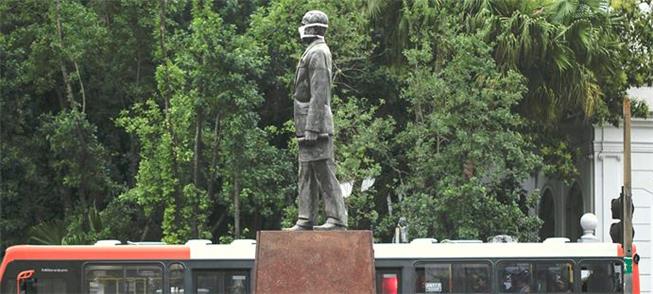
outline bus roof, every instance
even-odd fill
[[[190,247],[181,245],[168,245],[162,246],[158,245],[140,246],[125,245],[117,246],[85,245],[66,245],[62,246],[52,245],[19,245],[8,248],[5,255],[5,260],[106,260],[112,260],[116,259],[129,260],[135,259],[144,260],[165,260],[186,259],[190,259]]]
[[[121,246],[91,245],[75,245],[67,246],[45,245],[16,245],[8,248],[0,266],[0,280],[8,264],[15,260],[188,260],[190,257],[190,246],[174,245],[159,246],[155,245],[145,246],[135,246],[131,245]]]
[[[79,246],[53,246],[21,245],[8,248],[2,265],[15,260],[202,260],[254,260],[256,251],[256,244],[252,243],[179,245],[124,245],[102,246],[95,245]],[[613,243],[446,243],[424,244],[393,244],[381,243],[374,245],[374,254],[376,259],[420,259],[443,258],[521,258],[582,257],[621,257],[620,245]]]
[[[620,245],[612,243],[439,243],[435,244],[374,244],[375,259],[418,259],[441,258],[533,258],[572,257],[619,257],[619,251]]]

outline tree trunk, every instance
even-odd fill
[[[82,112],[85,113],[86,105],[86,98],[85,91],[81,76],[77,62],[73,60],[73,62],[77,75],[80,86],[80,90],[82,97]]]
[[[165,12],[166,0],[160,0],[159,28],[160,42],[160,47],[163,61],[167,56],[167,54],[165,48]]]
[[[129,142],[128,163],[129,161],[128,167],[127,184],[129,188],[134,187],[135,185],[135,179],[138,172],[139,156],[139,146],[138,139],[135,135],[131,134],[129,135],[130,139]]]
[[[219,128],[220,116],[218,113],[215,118],[213,133],[214,138],[212,144],[212,155],[210,164],[209,169],[207,193],[208,198],[214,201],[217,197],[213,194],[215,194],[215,181],[217,178],[218,170],[217,161],[219,153]]]
[[[203,111],[199,108],[196,117],[195,142],[194,147],[194,151],[193,174],[193,182],[196,188],[200,188],[199,177],[199,164],[201,152],[202,138],[202,131]]]
[[[140,50],[138,51],[137,52],[136,77],[136,86],[141,86],[140,85],[141,75],[141,65],[142,61],[141,54]],[[141,87],[137,87],[139,88]]]
[[[134,135],[130,135],[129,146],[130,149],[129,154],[129,162],[127,182],[129,187],[133,187],[135,184],[135,177],[137,173],[139,160],[138,149],[138,139]],[[135,83],[137,88],[140,89],[141,71],[141,62],[142,64],[141,52],[139,49],[137,52],[137,58]],[[128,102],[123,104],[123,108],[129,107]]]
[[[60,193],[61,197],[64,207],[64,212],[65,216],[69,216],[72,211],[72,206],[73,208],[72,202],[70,189],[63,187],[61,188],[60,189]]]
[[[202,136],[202,130],[203,112],[201,108],[197,108],[194,147],[193,170],[192,174],[193,176],[193,183],[196,189],[200,189],[199,176],[199,172],[202,142],[201,140]],[[191,227],[193,238],[199,238],[199,231],[200,231],[198,218],[191,218],[192,229]],[[199,210],[199,201],[193,201],[194,209]]]
[[[240,189],[239,176],[234,176],[234,210],[234,235],[235,239],[240,239],[240,218],[239,220],[240,214]]]
[[[219,218],[213,225],[210,230],[211,233],[214,234],[223,222],[226,217],[228,214],[228,212],[226,210],[225,212],[221,214]]]
[[[76,107],[76,103],[75,103],[71,85],[70,84],[69,76],[67,70],[65,66],[65,59],[61,56],[60,68],[66,89],[66,96],[68,99],[70,107]],[[59,46],[62,54],[65,54],[65,49],[63,41],[63,33],[62,29],[60,12],[61,8],[61,0],[56,0],[56,24],[57,34],[59,41]]]
[[[144,241],[147,236],[148,232],[149,234],[150,224],[150,219],[152,218],[147,218],[144,230],[143,230],[139,241]]]
[[[61,92],[59,88],[57,87],[55,87],[55,91],[57,98],[58,103],[61,110],[64,110],[66,107],[66,105]]]
[[[195,140],[194,151],[193,174],[193,182],[196,188],[200,189],[200,164],[202,149],[202,127],[204,116],[203,105],[199,105],[196,109],[196,119]],[[199,99],[202,99],[206,96],[205,83],[200,83],[200,95]],[[206,67],[206,57],[203,53],[202,60],[202,68]]]
[[[181,212],[182,198],[180,185],[182,185],[179,173],[178,165],[175,147],[179,146],[177,137],[174,131],[170,117],[170,102],[168,84],[169,86],[168,75],[168,70],[166,65],[164,76],[164,86],[161,94],[164,101],[165,126],[171,138],[171,147],[170,145],[172,177],[178,181],[174,185],[173,199],[175,208],[174,211],[174,228],[177,229],[181,227]],[[166,0],[160,0],[159,21],[159,25],[160,47],[162,55],[162,60],[165,64],[167,61],[167,54],[165,44],[165,18]]]
[[[81,169],[80,182],[78,187],[77,187],[82,208],[85,214],[88,212],[89,205],[88,202],[89,199],[87,185],[88,182],[87,177],[89,176],[88,172],[87,172],[89,168],[87,164],[89,158],[88,147],[88,143],[85,138],[80,121],[82,118],[82,114],[76,113],[74,119],[75,127],[75,131],[77,135],[76,141],[78,142],[80,147],[80,151],[76,159],[82,167]],[[87,223],[87,218],[81,223]],[[92,169],[93,167],[89,167]]]
[[[475,162],[471,160],[467,159],[465,159],[463,163],[463,175],[465,179],[465,180],[469,180],[471,178],[475,175]]]

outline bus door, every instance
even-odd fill
[[[21,294],[36,293],[34,284],[35,280],[34,279],[34,275],[35,271],[33,270],[27,270],[19,273],[16,279],[16,284],[18,285],[17,294]]]
[[[2,280],[0,294],[22,294],[27,293],[31,294],[36,293],[58,294],[79,293],[79,274],[78,263],[73,261],[50,261],[46,262],[26,261],[21,260],[11,262],[8,266]]]
[[[58,294],[69,293],[67,290],[68,288],[65,280],[53,279],[38,279],[35,270],[23,270],[16,277],[16,283],[17,287],[16,292],[3,290],[3,293],[20,294],[26,294],[47,293]],[[9,289],[14,288],[9,285]]]

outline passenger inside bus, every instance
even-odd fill
[[[529,293],[531,292],[529,283],[530,277],[530,273],[526,270],[522,270],[520,271],[512,274],[511,277],[511,292],[516,293]]]
[[[573,288],[573,265],[566,262],[560,263],[535,263],[535,282],[533,286],[533,292],[542,293],[563,293],[572,292]]]
[[[563,293],[572,292],[572,289],[571,291],[573,285],[566,281],[565,280],[560,274],[554,274],[552,279],[550,283],[550,287],[549,291],[551,292],[558,293]]]
[[[486,272],[484,271],[475,271],[477,272],[470,273],[469,276],[469,282],[470,288],[468,292],[477,293],[485,293],[490,291],[490,286],[488,277]]]
[[[612,276],[608,272],[608,268],[604,265],[595,264],[583,269],[581,275],[586,277],[583,278],[583,292],[589,292],[600,293],[613,292],[614,288]]]
[[[500,284],[500,292],[505,293],[530,293],[531,291],[530,285],[532,278],[530,267],[531,268],[532,264],[525,262],[503,262],[499,264],[499,277],[501,277]]]

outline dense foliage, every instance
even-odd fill
[[[581,0],[498,1],[370,0],[327,1],[309,0],[237,1],[222,0],[148,1],[8,0],[0,2],[0,247],[19,243],[86,244],[98,239],[157,240],[176,244],[195,237],[225,242],[234,238],[253,237],[256,230],[281,228],[295,219],[296,143],[293,139],[291,87],[297,61],[304,49],[295,31],[304,12],[320,8],[331,17],[327,37],[334,59],[333,107],[336,113],[338,178],[354,187],[347,200],[352,228],[374,230],[376,239],[388,241],[400,216],[408,219],[411,237],[462,238],[484,239],[495,234],[513,234],[524,240],[536,240],[540,220],[529,212],[538,198],[537,192],[527,193],[520,184],[538,170],[567,181],[574,181],[576,154],[568,134],[561,131],[559,125],[617,122],[626,88],[653,82],[653,19],[643,0]],[[646,105],[636,103],[636,113],[647,113]]]

